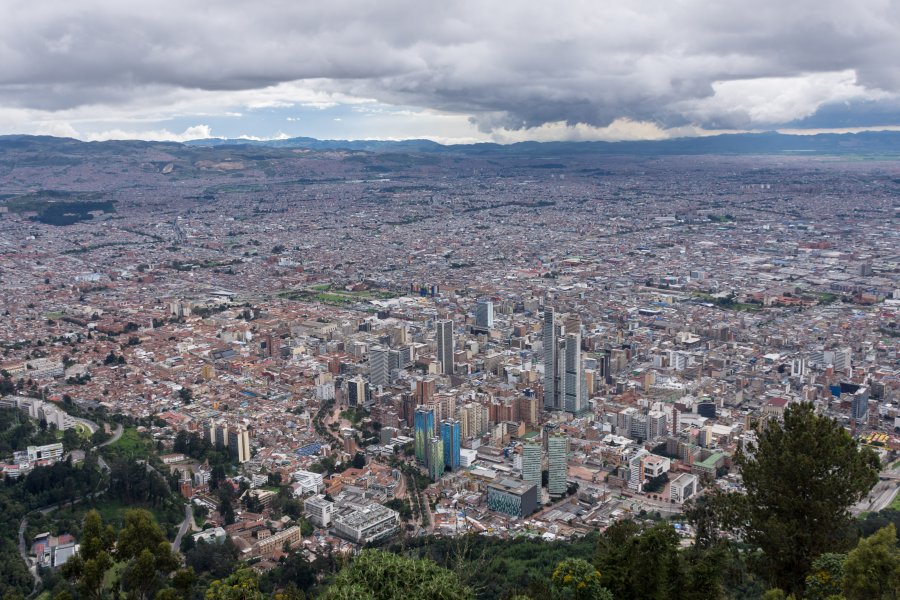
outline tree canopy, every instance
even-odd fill
[[[473,600],[474,596],[471,590],[461,584],[456,574],[427,559],[413,559],[377,550],[365,550],[347,567],[338,574],[334,582],[321,597],[325,600],[407,600],[413,598],[428,598],[432,600]]]
[[[743,495],[734,494],[734,500],[740,504],[740,529],[744,539],[764,552],[764,568],[776,586],[790,592],[800,592],[813,561],[820,553],[846,551],[854,542],[849,508],[863,497],[877,482],[879,462],[872,450],[860,446],[835,420],[815,413],[812,403],[792,404],[785,410],[783,424],[771,419],[759,434],[757,443],[735,457],[747,492]]]

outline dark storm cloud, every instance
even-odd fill
[[[92,104],[118,105],[173,90],[253,90],[283,82],[315,79],[315,87],[395,103],[471,114],[483,129],[531,127],[558,121],[603,126],[618,118],[653,121],[668,126],[690,123],[732,126],[803,119],[821,103],[882,97],[900,92],[900,1],[698,1],[475,2],[329,1],[208,2],[199,0],[146,2],[59,1],[6,2],[0,11],[0,106],[57,110]],[[713,100],[716,82],[768,79],[757,102],[789,102],[784,111],[726,107]],[[788,78],[849,71],[856,74],[855,85],[833,98],[828,95],[828,79],[821,79],[808,99],[803,88],[787,99],[771,88]]]

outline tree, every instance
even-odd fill
[[[680,540],[673,527],[666,523],[659,523],[642,531],[638,525],[629,521],[621,521],[610,526],[598,546],[597,565],[601,573],[601,582],[617,600],[664,600],[680,598],[687,584],[682,559],[679,554]]]
[[[68,579],[76,581],[76,588],[81,596],[91,599],[96,599],[101,597],[104,579],[106,572],[113,564],[110,554],[115,538],[115,534],[111,527],[104,528],[101,517],[97,511],[91,509],[83,519],[81,544],[78,554],[65,563],[62,573]]]
[[[354,457],[352,461],[352,467],[357,469],[361,469],[365,467],[365,455],[362,453],[357,453]]]
[[[900,550],[897,545],[897,532],[894,525],[890,524],[870,537],[860,541],[857,547],[849,553],[844,564],[844,576],[843,589],[848,600],[894,600],[900,597]]]
[[[601,574],[595,567],[583,559],[569,558],[559,563],[553,572],[551,580],[555,597],[576,600],[612,600],[612,594],[601,585]]]
[[[746,494],[732,496],[743,518],[742,532],[745,540],[764,551],[764,572],[777,587],[790,592],[801,592],[813,560],[818,554],[844,550],[851,543],[849,507],[862,498],[877,483],[878,459],[870,449],[860,447],[835,420],[816,414],[810,402],[790,405],[785,411],[783,424],[773,420],[759,435],[758,442],[746,452],[739,451],[734,457],[743,477]]]
[[[190,405],[193,398],[193,394],[191,388],[186,387],[182,387],[179,391],[179,397],[185,405]]]
[[[473,600],[474,596],[471,590],[461,584],[457,575],[427,559],[417,560],[386,552],[364,549],[352,563],[338,574],[334,582],[322,596],[322,600],[406,600],[412,598],[428,598],[432,600]]]
[[[259,582],[256,574],[252,569],[244,568],[236,571],[223,580],[214,580],[205,593],[205,600],[262,600],[266,597],[259,589]]]
[[[127,560],[137,557],[145,549],[155,553],[161,552],[159,549],[161,544],[168,544],[162,530],[154,520],[152,515],[149,511],[141,509],[131,509],[125,513],[123,529],[119,533],[116,551],[120,560]]]
[[[831,597],[840,595],[842,591],[842,585],[844,573],[844,563],[847,557],[844,553],[825,553],[818,557],[812,564],[812,569],[805,582],[805,600],[827,600]]]

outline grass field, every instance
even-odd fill
[[[333,306],[345,306],[369,300],[379,299],[381,300],[399,297],[401,294],[385,290],[374,290],[348,291],[341,289],[334,289],[328,284],[321,284],[305,289],[284,291],[279,293],[279,297],[290,300],[310,302],[317,302]]]
[[[900,494],[898,494],[898,495],[888,507],[889,509],[893,510],[900,511]]]
[[[101,451],[106,455],[114,455],[138,458],[146,458],[150,453],[150,440],[143,437],[139,434],[135,428],[130,427],[124,429],[121,438],[114,443],[104,447]]]

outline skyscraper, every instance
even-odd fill
[[[587,409],[587,392],[581,347],[581,321],[576,315],[569,315],[564,326],[559,323],[559,319],[552,307],[545,307],[543,333],[545,373],[544,378],[544,407],[548,410],[561,410],[578,415]]]
[[[581,342],[581,337],[580,333],[567,333],[565,341],[565,355],[564,364],[565,372],[564,401],[565,411],[574,414],[580,414],[585,408],[584,371],[582,367]]]
[[[441,374],[452,374],[454,370],[453,354],[454,350],[453,337],[453,320],[436,321],[436,334],[437,358],[441,365]]]
[[[249,433],[246,428],[242,427],[229,429],[227,433],[228,441],[228,449],[230,454],[235,457],[238,463],[242,463],[247,462],[250,458]]]
[[[551,496],[560,496],[564,495],[566,491],[568,438],[564,434],[558,433],[552,433],[548,439],[548,457],[549,467],[548,490]]]
[[[445,462],[443,454],[444,443],[440,436],[435,436],[427,440],[426,449],[426,458],[425,462],[430,478],[435,481],[441,477],[445,470]]]
[[[493,328],[493,302],[489,300],[479,300],[476,305],[476,328],[480,330],[486,331]]]
[[[540,443],[528,441],[523,446],[522,471],[522,477],[524,481],[534,484],[540,489],[542,482],[542,448]]]
[[[460,422],[455,419],[447,419],[441,422],[441,436],[443,443],[443,457],[445,466],[454,471],[458,469],[460,464]]]
[[[426,447],[434,436],[435,431],[434,426],[434,413],[432,409],[420,406],[415,410],[415,455],[418,462],[426,463]]]
[[[372,386],[384,386],[388,384],[390,379],[389,362],[389,350],[383,347],[375,346],[370,349],[369,354],[369,378]]]
[[[545,369],[544,378],[544,405],[547,410],[559,410],[557,391],[559,375],[557,353],[557,332],[558,326],[555,312],[552,307],[544,307],[543,336],[544,365]]]

